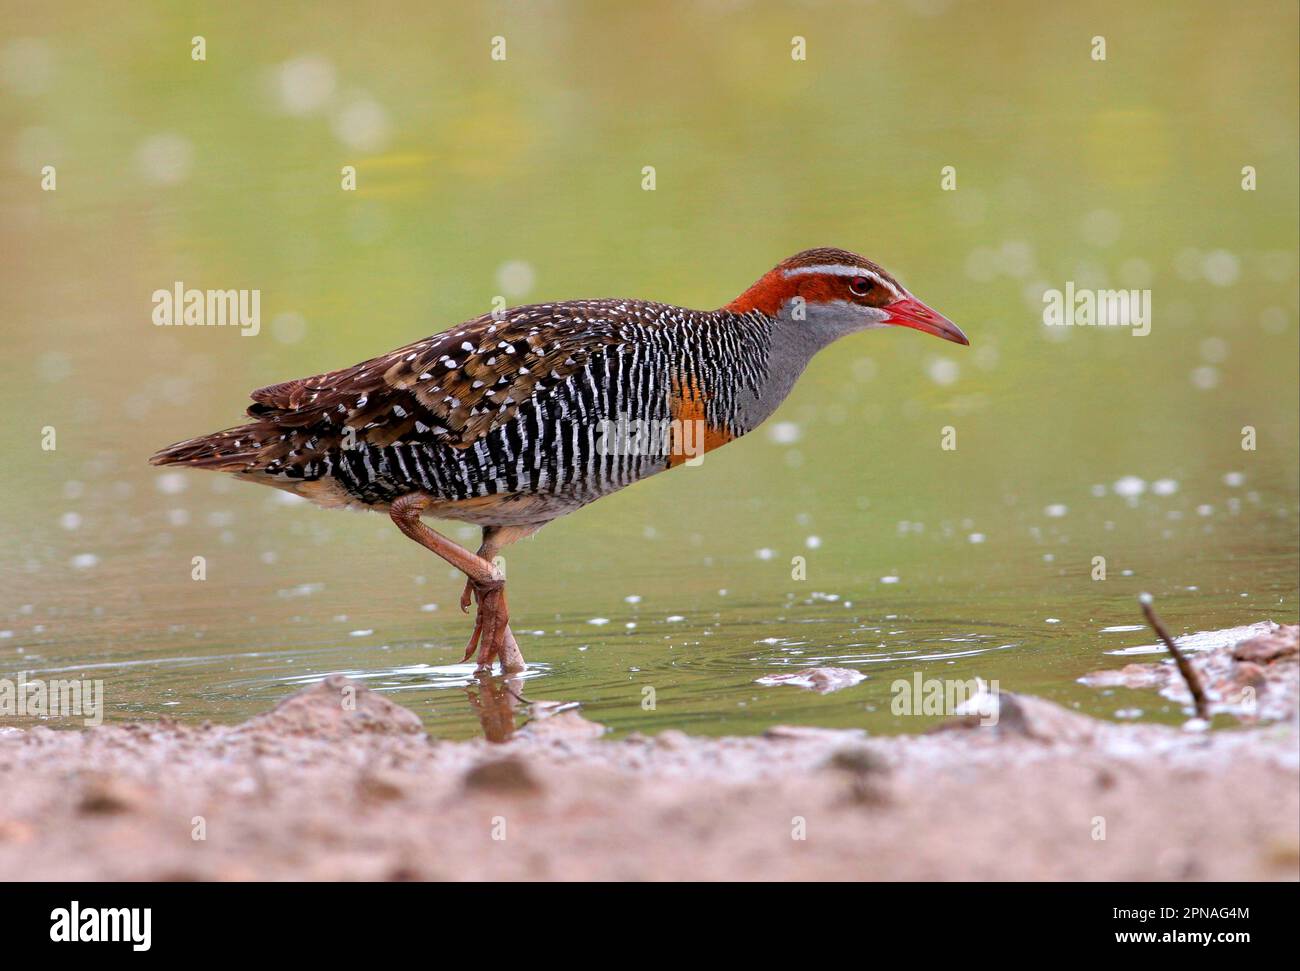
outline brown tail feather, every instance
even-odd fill
[[[150,463],[156,466],[183,465],[195,468],[234,472],[252,471],[262,463],[267,445],[278,438],[266,423],[253,423],[232,428],[167,446],[151,456]]]

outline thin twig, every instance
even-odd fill
[[[1207,721],[1210,719],[1209,704],[1198,674],[1156,616],[1152,608],[1153,599],[1150,594],[1144,593],[1139,596],[1139,602],[1146,619],[1171,654],[1181,675],[1186,683],[1194,702],[1197,717]]]
[[[505,691],[515,698],[519,702],[529,706],[533,706],[534,702],[524,697],[521,693],[517,692],[508,684],[503,684]]]

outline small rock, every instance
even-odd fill
[[[423,732],[423,726],[418,716],[409,710],[388,700],[365,686],[340,675],[334,675],[285,699],[269,712],[253,717],[238,727],[239,732],[265,731],[273,734],[336,739],[359,734],[411,734]]]
[[[1274,866],[1293,869],[1300,864],[1300,842],[1288,837],[1288,838],[1275,838],[1265,847],[1265,855],[1268,862]]]
[[[584,718],[575,710],[568,710],[561,713],[530,721],[517,733],[517,737],[553,740],[573,740],[598,738],[606,732],[606,726]]]
[[[78,811],[87,814],[114,814],[133,811],[145,803],[145,795],[140,788],[120,779],[110,776],[95,775],[88,779],[82,791],[78,804]]]
[[[689,745],[689,738],[684,732],[674,729],[668,729],[657,734],[654,739],[656,745],[667,750],[681,750]]]
[[[826,764],[828,768],[860,774],[877,773],[887,773],[889,769],[888,763],[874,751],[864,746],[840,749],[833,754]]]
[[[1258,664],[1250,661],[1239,661],[1234,667],[1234,679],[1238,685],[1243,686],[1259,687],[1267,681],[1267,675],[1265,669]]]
[[[812,690],[819,694],[826,694],[856,685],[868,677],[855,669],[828,667],[815,667],[794,672],[769,675],[758,678],[755,683],[767,686],[787,684]]]
[[[534,794],[540,792],[542,787],[521,759],[508,757],[482,763],[470,769],[464,777],[463,783],[466,790],[478,792],[524,794]]]
[[[1103,687],[1148,688],[1164,686],[1168,677],[1168,672],[1158,665],[1135,663],[1131,663],[1119,669],[1108,669],[1090,673],[1079,678],[1079,682],[1091,687]]]
[[[1300,656],[1297,647],[1300,627],[1279,625],[1265,622],[1241,629],[1250,631],[1247,637],[1233,636],[1237,629],[1189,635],[1180,639],[1180,645],[1197,637],[1206,643],[1220,642],[1215,646],[1204,648],[1188,660],[1196,672],[1214,713],[1231,714],[1243,722],[1277,721],[1293,718],[1300,698]],[[1096,687],[1155,688],[1165,697],[1181,705],[1191,705],[1191,695],[1176,665],[1168,660],[1150,664],[1131,664],[1119,669],[1094,672],[1079,679],[1081,683]]]
[[[403,788],[399,783],[398,778],[395,774],[387,772],[371,772],[362,772],[357,781],[357,793],[363,800],[371,802],[386,802],[400,799],[406,794]]]
[[[1236,660],[1266,664],[1282,658],[1300,655],[1300,626],[1295,625],[1287,626],[1279,625],[1274,631],[1240,642],[1233,650],[1233,656]]]
[[[1089,744],[1095,737],[1099,723],[1089,717],[1072,712],[1043,699],[1003,691],[998,694],[997,722],[991,725],[981,725],[987,720],[986,716],[975,714],[962,715],[951,719],[932,729],[937,732],[977,728],[991,728],[999,737],[1016,736],[1046,742],[1065,742],[1073,744]]]
[[[840,750],[835,753],[827,763],[826,767],[847,774],[850,780],[848,801],[859,805],[872,806],[884,806],[890,802],[888,791],[883,783],[889,772],[888,764],[875,752],[865,747],[859,746]]]

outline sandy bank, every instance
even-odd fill
[[[1005,694],[998,727],[958,727],[922,736],[872,739],[849,732],[775,728],[764,737],[698,739],[676,732],[609,742],[574,711],[534,721],[504,744],[429,739],[414,714],[357,684],[332,677],[239,726],[145,724],[80,731],[0,731],[0,877],[7,879],[1084,879],[1296,879],[1300,874],[1300,764],[1296,717],[1239,730],[1192,733],[1162,726],[1102,723],[1033,698]]]

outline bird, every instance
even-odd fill
[[[517,672],[525,666],[510,625],[499,552],[555,520],[643,479],[690,462],[753,431],[776,411],[814,355],[843,336],[891,326],[910,328],[965,346],[970,342],[957,325],[922,302],[880,265],[848,250],[825,247],[803,251],[779,263],[726,305],[709,312],[638,299],[579,299],[499,309],[350,367],[253,390],[245,424],[167,446],[151,456],[151,464],[213,470],[288,491],[326,508],[359,508],[386,512],[400,531],[467,576],[459,604],[464,612],[476,603],[475,623],[462,663],[474,657],[479,671]],[[474,553],[424,523],[424,517],[468,523],[481,528],[481,544]]]

